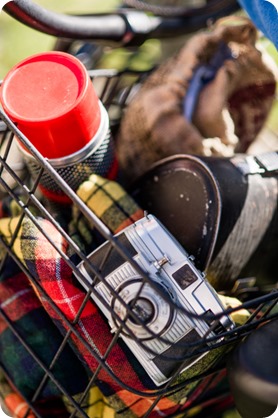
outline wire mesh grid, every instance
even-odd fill
[[[5,307],[11,300],[1,300],[0,314],[2,327],[9,329],[18,345],[23,347],[40,370],[35,386],[27,394],[21,393],[28,405],[26,417],[33,411],[36,417],[46,416],[38,406],[50,382],[55,388],[54,393],[62,397],[67,406],[68,416],[90,416],[87,408],[100,400],[89,401],[88,396],[91,389],[97,386],[105,393],[105,403],[114,406],[108,401],[113,393],[129,393],[131,398],[128,404],[121,399],[122,403],[118,403],[118,415],[129,416],[127,410],[135,410],[141,399],[148,399],[148,405],[139,416],[151,416],[165,397],[170,397],[172,401],[179,395],[181,400],[167,411],[167,416],[185,416],[192,407],[206,402],[206,394],[225,372],[225,353],[262,322],[277,318],[277,288],[254,298],[250,297],[238,307],[225,309],[217,315],[199,315],[188,309],[157,285],[151,277],[133,257],[130,251],[118,236],[114,236],[103,222],[90,210],[86,204],[68,185],[51,165],[1,110],[2,143],[6,146],[1,158],[1,174],[5,172],[9,180],[13,180],[13,188],[2,174],[0,180],[1,187],[9,197],[9,204],[13,211],[4,234],[1,226],[1,264],[0,271],[4,272],[13,263],[26,276],[39,299],[61,333],[61,337],[47,362],[28,341],[24,329],[20,329],[11,312]],[[162,386],[156,386],[148,377],[136,358],[130,352],[122,340],[122,334],[127,333],[138,346],[153,354],[154,347],[148,347],[148,341],[153,340],[162,345],[169,343],[166,337],[156,333],[154,329],[150,329],[144,315],[140,314],[140,304],[147,299],[142,289],[147,285],[165,301],[172,312],[180,312],[192,321],[206,324],[206,331],[191,339],[181,339],[175,346],[175,351],[166,350],[162,358],[163,363],[176,364]],[[72,205],[107,244],[99,264],[95,264],[68,229],[67,224],[71,211],[70,206],[62,209],[63,216],[59,217],[60,207],[45,201],[39,190],[40,180],[45,173],[52,178],[71,201]],[[146,73],[130,72],[119,72],[112,70],[93,70],[90,74],[99,96],[109,113],[112,132],[116,132],[123,110]],[[34,264],[34,259],[22,256],[22,248],[33,248],[34,232],[46,245],[55,261],[57,287],[63,279],[58,269],[63,269],[82,296],[77,305],[71,288],[65,298],[71,298],[68,310],[64,310],[62,302],[53,301],[44,282],[39,278],[41,266]],[[122,294],[108,283],[105,273],[105,267],[116,254],[122,263],[127,263],[141,281],[135,292],[131,302],[126,302]],[[86,377],[85,382],[78,394],[60,379],[56,369],[68,345],[77,348],[77,359],[82,358]],[[9,162],[9,155],[14,141],[20,142],[33,156],[40,167],[36,178],[20,177]],[[242,324],[226,328],[221,325],[220,320],[248,308],[251,313]],[[118,303],[118,310],[113,308],[96,289],[96,283],[104,283],[113,297],[114,305]],[[105,306],[116,329],[112,333],[103,328],[108,321],[97,305],[96,298]],[[138,335],[130,330],[131,324],[140,327],[149,336],[141,340]],[[10,373],[10,367],[1,359],[1,367],[9,381],[16,386]],[[20,240],[27,218],[29,227],[27,237],[24,242]],[[89,273],[85,274],[76,265],[81,262]],[[3,218],[8,211],[3,202],[1,209]],[[86,320],[100,322],[86,328]],[[87,313],[89,303],[94,307],[95,311]],[[88,329],[97,334],[88,336]],[[224,389],[216,399],[225,395]],[[46,265],[49,254],[43,258]],[[124,370],[132,365],[133,371]],[[214,353],[208,361],[208,353]],[[29,380],[34,376],[30,370]],[[46,275],[51,274],[46,266]],[[83,283],[82,290],[78,283]]]

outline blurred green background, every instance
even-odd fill
[[[37,32],[17,22],[2,11],[0,17],[0,78],[1,80],[12,66],[23,59],[35,53],[51,50],[55,43],[56,39],[52,37]],[[57,1],[51,0],[36,0],[36,3],[55,11],[61,11],[69,13],[102,12],[112,10],[119,2],[116,0],[61,0]],[[158,59],[160,52],[160,45],[156,40],[151,43],[147,43],[143,48],[143,52],[147,60],[150,59],[150,54],[153,54],[152,59]],[[268,122],[270,129],[278,135],[278,119],[277,115],[278,109],[278,104],[276,100]],[[272,44],[267,40],[262,37],[261,44],[272,56],[278,65],[278,53]],[[225,414],[225,418],[240,418],[239,413],[232,411]],[[118,63],[124,55],[124,51],[121,49],[122,55],[118,53]]]
[[[4,12],[2,11],[0,15],[0,78],[3,78],[9,69],[16,63],[32,54],[49,50],[52,48],[55,42],[55,38],[50,36],[45,35],[26,27],[13,19]],[[107,0],[103,1],[99,0],[61,0],[57,1],[51,0],[36,0],[35,2],[44,7],[58,12],[61,11],[69,13],[96,12],[100,12],[107,11],[116,6],[118,2],[114,0]]]

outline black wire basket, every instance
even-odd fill
[[[1,159],[1,170],[0,185],[6,195],[1,204],[0,235],[1,247],[1,286],[3,286],[0,309],[1,326],[0,345],[2,375],[14,391],[19,394],[27,405],[24,417],[62,416],[99,417],[120,416],[127,417],[186,416],[198,406],[199,416],[216,416],[217,410],[231,406],[231,399],[225,376],[227,357],[235,345],[262,323],[277,318],[277,289],[271,287],[262,293],[247,289],[244,301],[233,307],[223,302],[223,310],[217,314],[207,311],[199,314],[182,304],[180,298],[173,297],[171,288],[161,286],[142,266],[121,234],[113,234],[106,224],[68,184],[1,110],[2,143],[6,146]],[[90,74],[100,99],[109,113],[112,134],[116,135],[124,108],[147,73],[131,71],[93,70]],[[163,325],[170,328],[177,320],[178,311],[187,320],[201,328],[203,332],[187,338],[176,337],[175,350],[170,350],[169,336],[149,327],[149,317],[155,316],[147,302],[149,292],[156,295],[163,306],[172,312],[176,319]],[[135,352],[139,346],[154,355],[155,347],[147,345],[151,341],[169,347],[158,357],[165,368],[172,364],[167,379],[157,385],[150,377]],[[32,154],[40,168],[36,178],[20,176],[9,161],[12,145],[16,140]],[[131,267],[135,278],[134,297],[125,299],[124,285],[113,287],[107,280],[107,265],[120,267],[120,263]],[[41,177],[46,174],[51,178],[71,201],[70,205],[53,204],[44,200],[39,188]],[[156,267],[158,274],[168,260],[162,257]],[[98,249],[101,243],[102,252],[96,257],[88,257],[89,253]],[[80,228],[71,222],[73,212],[80,223]],[[105,298],[105,291],[112,295],[113,303],[109,304]],[[102,295],[95,289],[98,284],[104,284]],[[232,318],[229,325],[223,326],[222,318]],[[145,337],[136,332],[140,327]],[[200,280],[205,280],[200,272]],[[129,340],[133,344],[127,348]],[[209,412],[205,412],[209,404]]]

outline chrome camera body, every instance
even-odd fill
[[[88,256],[89,261],[102,273],[103,281],[93,275],[87,263],[81,262],[78,266],[79,270],[93,287],[91,297],[107,318],[113,332],[118,332],[129,348],[153,381],[158,386],[162,385],[176,373],[180,373],[193,365],[206,353],[190,356],[194,343],[202,340],[206,337],[213,337],[234,327],[234,323],[229,316],[223,313],[224,309],[217,294],[194,264],[192,259],[175,239],[154,216],[148,215],[125,229],[115,236],[144,273],[140,274],[135,267],[107,242]],[[213,314],[224,314],[214,323],[218,327],[211,327]],[[83,287],[88,290],[86,282],[76,275]]]

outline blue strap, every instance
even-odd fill
[[[204,86],[215,78],[217,72],[222,66],[224,61],[228,59],[232,59],[231,49],[224,43],[222,43],[208,64],[197,67],[194,73],[192,78],[189,83],[188,89],[186,95],[184,99],[184,107],[183,112],[184,116],[188,121],[192,121],[192,119],[197,103],[200,93]]]

